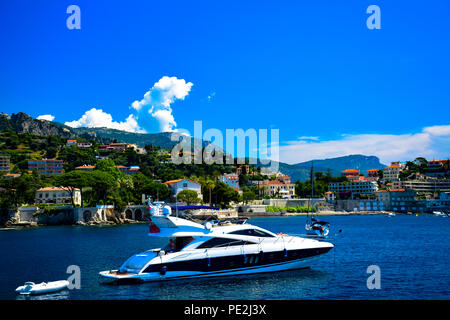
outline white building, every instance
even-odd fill
[[[348,182],[342,183],[344,182],[329,183],[328,187],[329,191],[336,192],[336,193],[343,192],[350,192],[357,194],[371,194],[378,190],[378,186],[376,182],[373,182],[361,180],[362,181]]]
[[[176,179],[178,180],[173,180],[165,182],[164,184],[167,185],[170,190],[172,195],[175,197],[180,192],[184,190],[192,190],[197,192],[199,198],[202,199],[201,186],[200,184],[194,181],[186,179]]]
[[[274,180],[276,181],[269,181],[265,184],[260,185],[259,187],[259,191],[260,195],[265,196],[278,196],[284,198],[290,198],[295,195],[295,185],[290,183],[285,183],[278,181]]]
[[[50,203],[59,204],[68,203],[72,204],[72,198],[71,193],[68,188],[60,187],[43,187],[45,188],[38,189],[35,194],[35,203],[40,204],[38,203],[46,204]],[[75,205],[81,205],[81,193],[79,189],[75,189],[73,192],[73,199]]]

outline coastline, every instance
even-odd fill
[[[33,228],[51,226],[84,226],[88,227],[95,226],[119,226],[133,224],[148,224],[148,221],[139,221],[126,219],[119,222],[106,220],[107,221],[91,221],[86,223],[82,222],[79,222],[71,224],[43,224],[35,222],[18,222],[0,226],[0,231],[15,230],[20,230],[29,228]],[[386,211],[356,211],[352,212],[330,211],[322,211],[313,214],[315,217],[334,216],[344,216],[367,215],[387,215],[391,214],[398,215],[431,215],[431,213],[402,213]],[[273,217],[286,217],[305,216],[310,215],[310,213],[302,212],[291,213],[275,212],[268,212],[262,213],[260,212],[252,213],[247,212],[238,214],[239,218],[245,217],[250,218]]]
[[[402,213],[387,211],[355,211],[351,212],[331,211],[323,211],[321,212],[314,213],[314,216],[343,216],[366,215],[389,215],[387,214],[414,215],[418,214],[423,215],[431,213]],[[274,217],[287,216],[285,217],[292,216],[303,216],[312,215],[309,213],[302,212],[294,213],[270,212],[262,213],[259,212],[255,213],[247,213],[243,214],[248,217]]]

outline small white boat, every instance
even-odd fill
[[[446,214],[442,212],[438,211],[433,211],[433,214],[437,216],[446,216]]]
[[[395,214],[391,212],[388,212],[388,216],[395,216]]]
[[[69,283],[67,280],[59,280],[61,281],[45,282],[41,282],[43,283],[36,284],[33,282],[26,282],[23,286],[19,286],[15,291],[16,291],[16,293],[24,295],[43,294],[59,291],[64,289],[68,287]]]

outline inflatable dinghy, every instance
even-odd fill
[[[19,286],[15,291],[19,294],[25,295],[42,294],[59,291],[64,289],[68,287],[69,283],[67,280],[62,280],[60,281],[48,282],[44,282],[37,284],[33,282],[26,282],[23,286]]]

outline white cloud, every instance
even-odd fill
[[[84,115],[78,120],[73,121],[64,123],[65,125],[76,128],[79,127],[103,127],[131,132],[146,132],[138,125],[137,120],[134,115],[130,114],[124,122],[119,122],[113,121],[112,115],[105,112],[101,109],[92,108],[84,113]]]
[[[153,117],[158,120],[160,127],[160,131],[163,132],[173,132],[175,127],[177,125],[171,112],[171,110],[159,109],[152,113],[152,117]]]
[[[402,161],[415,158],[419,156],[423,156],[430,159],[435,158],[448,157],[450,153],[450,126],[435,126],[423,128],[422,132],[409,134],[344,134],[341,139],[324,141],[309,141],[303,140],[291,141],[284,145],[279,146],[280,155],[279,157],[280,161],[292,164],[315,159],[322,159],[342,156],[354,154],[374,155],[380,158],[382,163],[398,160]]]
[[[133,102],[132,107],[138,111],[140,111],[143,106],[162,106],[170,109],[170,105],[177,99],[183,100],[189,93],[193,85],[191,82],[187,82],[183,79],[179,79],[175,77],[164,76],[157,82],[154,85],[149,91],[144,94],[144,98],[140,101]]]
[[[156,131],[171,132],[176,131],[176,123],[172,111],[171,105],[177,100],[184,100],[189,93],[193,85],[191,82],[187,82],[183,79],[179,79],[175,77],[164,76],[157,82],[153,86],[150,90],[145,93],[143,99],[139,101],[137,100],[132,103],[131,108],[135,110],[137,114],[136,116],[148,131]]]
[[[184,100],[189,93],[193,85],[191,82],[187,82],[183,79],[179,79],[175,77],[164,76],[159,81],[155,83],[151,89],[144,94],[144,98],[140,101],[136,100],[131,105],[132,112],[125,121],[121,122],[113,121],[112,115],[100,109],[93,108],[89,110],[78,120],[67,122],[65,124],[72,127],[104,127],[133,132],[177,132],[176,128],[177,124],[172,113],[171,105],[177,100]]]
[[[297,140],[317,140],[315,141],[319,140],[319,137],[315,136],[302,136],[297,138],[299,139]]]
[[[424,128],[424,130],[423,131],[436,136],[450,136],[450,125],[444,125],[440,126],[433,126]]]
[[[47,115],[40,115],[35,119],[42,120],[52,121],[56,118],[55,117],[49,114],[45,114]]]

